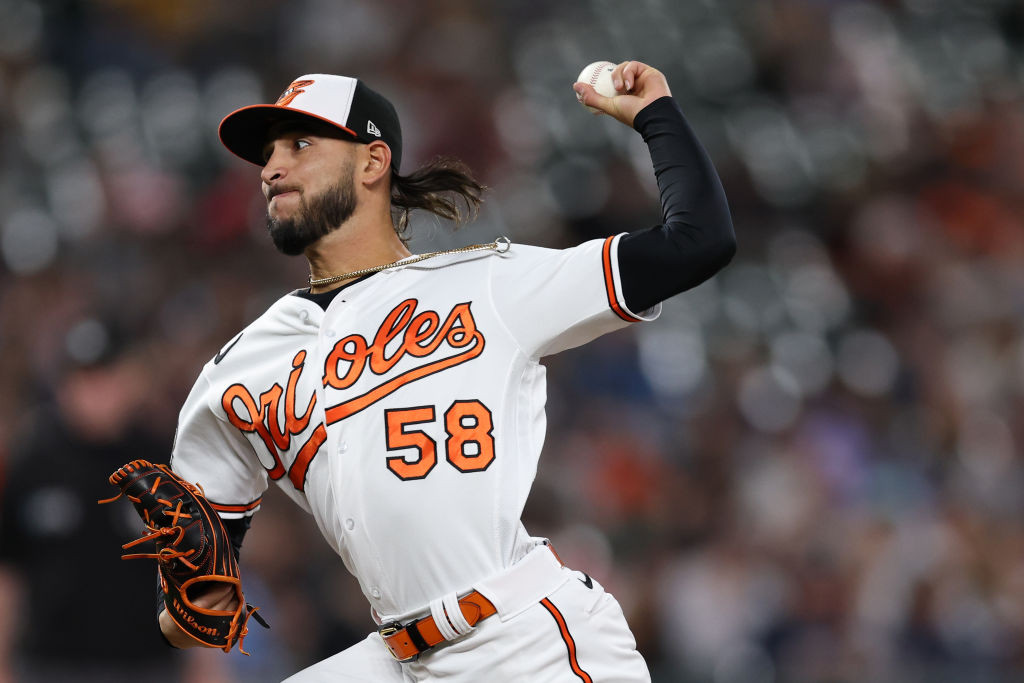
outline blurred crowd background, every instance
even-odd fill
[[[242,551],[247,595],[273,625],[245,641],[253,656],[172,652],[158,640],[150,563],[118,561],[119,545],[139,534],[130,506],[94,504],[113,493],[105,477],[130,458],[166,459],[179,407],[202,365],[273,300],[305,283],[304,262],[277,255],[266,237],[257,170],[223,151],[215,133],[220,118],[239,105],[271,101],[300,73],[358,74],[394,101],[403,119],[406,173],[439,153],[462,157],[490,188],[480,220],[455,234],[434,219],[418,219],[411,247],[417,252],[507,237],[557,248],[659,222],[657,190],[642,139],[626,127],[583,110],[569,89],[581,67],[595,60],[639,59],[660,68],[719,169],[737,225],[739,255],[719,277],[665,304],[662,318],[549,359],[549,436],[525,520],[530,533],[552,537],[563,558],[599,578],[621,601],[657,683],[1003,682],[1024,677],[1024,4],[1016,0],[294,0],[0,0],[0,681],[275,681],[360,639],[372,628],[366,603],[309,518],[272,489]]]

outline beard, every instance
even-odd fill
[[[356,207],[356,200],[353,184],[353,167],[349,166],[338,182],[307,201],[304,195],[300,197],[300,205],[292,218],[274,218],[268,215],[267,222],[267,230],[276,248],[284,254],[292,256],[302,254],[310,246],[323,237],[337,229],[352,216]]]

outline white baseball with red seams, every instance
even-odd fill
[[[618,94],[614,86],[612,78],[612,74],[617,64],[607,61],[597,61],[586,66],[580,73],[576,81],[589,84],[593,87],[598,94],[607,97],[612,97]],[[593,107],[587,106],[588,110],[595,113],[599,113],[599,110]]]

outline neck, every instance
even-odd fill
[[[389,213],[384,217],[378,216],[372,220],[357,213],[340,227],[324,237],[306,250],[305,255],[309,262],[311,278],[317,279],[335,276],[393,262],[408,257],[411,253],[397,236],[391,222]],[[349,282],[356,278],[348,278],[330,284],[311,288],[311,292],[318,293],[329,291]]]

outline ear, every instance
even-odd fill
[[[366,186],[374,185],[382,179],[390,178],[391,151],[387,144],[382,141],[374,141],[366,145],[362,158],[362,181]]]

